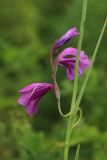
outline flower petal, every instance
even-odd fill
[[[72,48],[70,47],[65,49],[59,54],[58,59],[58,61],[60,61],[64,59],[64,60],[68,60],[69,58],[69,61],[72,57],[69,56],[71,56],[75,57],[76,55],[76,48]],[[69,57],[67,57],[68,55]]]
[[[81,52],[80,55],[80,66],[85,69],[89,67],[90,63],[90,60],[89,60],[87,55],[83,52]]]
[[[34,88],[35,88],[38,83],[31,83],[33,84],[29,84],[29,85],[25,87],[18,91],[21,93],[25,93],[30,91]]]
[[[74,69],[72,68],[67,68],[66,71],[67,79],[70,80],[74,80]]]
[[[33,100],[39,97],[41,97],[48,92],[48,91],[53,89],[54,87],[54,85],[53,84],[45,83],[38,83],[38,86],[37,86],[33,89],[31,95],[30,93],[31,100]]]
[[[65,49],[60,53],[58,57],[58,61],[59,65],[66,67],[66,69],[67,71],[66,70],[67,77],[69,80],[73,80],[74,78],[74,70],[75,66],[76,58],[77,49],[75,48],[67,48]],[[81,76],[82,75],[84,70],[88,68],[90,64],[90,59],[89,61],[88,56],[83,52],[85,51],[80,51],[79,67],[78,76]]]
[[[59,48],[69,41],[69,40],[73,38],[79,34],[77,31],[76,27],[75,27],[73,28],[72,28],[65,33],[62,37],[57,40],[56,41],[53,46],[53,52],[55,52],[55,50]]]
[[[49,83],[34,83],[32,84],[31,84],[20,90],[21,94],[20,98],[18,99],[18,103],[21,105],[25,106],[26,108],[27,113],[31,116],[39,111],[38,110],[37,104],[44,94],[45,94],[50,90],[54,89],[54,85]]]
[[[26,112],[30,115],[28,116],[33,116],[35,114],[39,111],[37,103],[39,101],[35,100],[37,101],[31,101],[26,107]]]
[[[30,100],[29,93],[24,93],[26,94],[21,95],[17,102],[19,104],[25,106],[29,103]]]

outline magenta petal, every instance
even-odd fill
[[[52,51],[53,50],[54,53],[55,51],[55,50],[59,48],[69,41],[69,40],[73,38],[79,34],[77,31],[76,27],[72,28],[69,30],[60,38],[54,43],[53,47]]]
[[[38,110],[37,102],[35,101],[31,101],[26,107],[26,112],[27,112],[29,116],[33,116],[34,114],[38,113],[39,109]]]
[[[33,83],[29,85],[18,91],[21,93],[29,92],[30,91],[35,87],[36,87],[37,83]]]
[[[69,70],[67,67],[66,71],[67,79],[70,80],[74,80],[74,69],[70,68]]]
[[[31,116],[39,111],[38,110],[37,104],[42,97],[44,95],[49,91],[54,89],[54,85],[49,83],[34,83],[32,84],[31,84],[20,90],[21,94],[20,98],[18,99],[18,103],[21,105],[25,106],[27,113]]]
[[[89,60],[87,55],[86,54],[82,52],[80,55],[80,66],[85,69],[89,67],[90,65],[90,60]]]
[[[82,76],[83,72],[83,69],[79,67],[79,70],[78,75],[81,76]]]
[[[29,98],[29,93],[21,95],[17,102],[19,104],[25,106],[28,104],[30,99],[29,100],[30,96]]]
[[[58,64],[65,67],[67,71],[66,70],[67,77],[69,80],[73,80],[74,78],[74,70],[75,66],[76,58],[77,49],[75,48],[67,48],[65,49],[59,54],[58,59]],[[85,51],[80,51],[79,67],[78,76],[81,76],[83,74],[84,70],[88,68],[90,65],[90,59],[89,61],[88,56],[83,52]]]
[[[58,57],[59,61],[63,59],[64,59],[64,60],[69,58],[66,56],[76,56],[76,49],[74,48],[69,47],[69,48],[64,49],[59,55]]]

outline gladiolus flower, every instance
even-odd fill
[[[75,27],[73,28],[72,28],[65,33],[62,37],[57,40],[56,41],[53,46],[52,51],[53,52],[54,52],[59,48],[69,41],[69,40],[73,38],[79,34],[77,31],[76,27]]]
[[[67,48],[65,49],[59,54],[58,59],[58,64],[65,67],[66,69],[66,73],[67,77],[69,80],[73,80],[75,75],[74,74],[75,70],[74,72],[75,67],[76,57],[77,49],[75,48]],[[90,59],[89,61],[88,56],[83,52],[85,51],[80,51],[80,56],[79,65],[78,76],[81,76],[83,74],[84,70],[88,68],[90,64]]]
[[[49,91],[54,89],[54,85],[49,83],[33,83],[31,84],[20,90],[19,89],[19,93],[21,93],[21,95],[19,99],[18,98],[18,103],[23,106],[25,106],[27,113],[31,116],[38,112],[38,103],[39,101],[42,97],[44,95]]]

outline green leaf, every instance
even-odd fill
[[[79,156],[80,148],[80,144],[79,144],[76,151],[75,160],[79,160]]]
[[[98,40],[93,54],[90,67],[87,73],[85,78],[81,89],[78,97],[76,102],[76,106],[79,106],[80,103],[85,89],[89,78],[91,73],[92,69],[96,56],[98,52],[99,47],[104,33],[107,23],[107,17],[106,19],[102,29]]]

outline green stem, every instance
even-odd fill
[[[85,78],[81,89],[78,97],[76,102],[76,106],[79,106],[83,95],[85,89],[90,75],[92,70],[93,65],[98,51],[102,38],[107,24],[107,17],[106,19],[102,29],[98,40],[93,54],[90,67],[87,73]]]
[[[79,158],[80,145],[78,145],[75,157],[75,160],[78,160]]]
[[[84,27],[86,16],[87,4],[87,0],[83,0],[83,4],[82,15],[80,27],[80,34],[77,47],[76,61],[75,70],[75,76],[74,80],[73,93],[71,107],[70,112],[71,110],[72,114],[70,114],[68,122],[68,125],[66,135],[65,145],[64,154],[64,160],[68,160],[69,146],[70,139],[72,131],[72,129],[75,119],[75,117],[77,113],[78,109],[75,104],[77,94],[78,80],[78,76],[79,60],[80,54],[82,43],[83,37]]]

